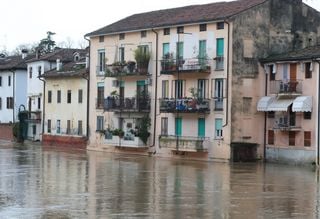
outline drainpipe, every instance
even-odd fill
[[[230,65],[229,56],[230,56],[229,51],[230,35],[230,23],[226,20],[225,19],[224,23],[228,24],[228,32],[227,49],[227,66],[226,73],[227,71],[226,86],[226,120],[224,125],[222,126],[225,127],[228,125],[229,115],[228,117],[229,109],[229,63]]]
[[[266,134],[267,128],[267,112],[265,112],[264,115],[264,143],[263,154],[264,162],[266,162],[266,147],[267,141],[266,143],[267,136],[267,132]],[[268,74],[265,74],[265,96],[267,96],[268,84]],[[271,74],[272,74],[272,72],[268,73]]]
[[[320,144],[319,140],[320,120],[320,115],[319,117],[320,113],[320,83],[319,74],[318,76],[318,107],[317,105],[318,111],[318,119],[317,124],[318,128],[317,126],[318,131],[317,136],[317,163],[318,167],[320,163],[320,157],[319,159],[320,153]],[[315,61],[318,63],[319,67],[319,73],[320,71],[320,61],[318,60]]]
[[[153,32],[156,34],[156,55],[155,59],[156,64],[155,69],[155,93],[154,98],[155,96],[154,113],[154,128],[153,133],[154,131],[153,138],[153,143],[148,147],[153,147],[155,146],[156,136],[156,125],[157,107],[157,95],[158,77],[158,40],[159,42],[158,36],[158,32],[156,32],[153,28],[152,31]]]
[[[90,94],[89,96],[90,92],[90,57],[91,57],[90,55],[91,41],[84,36],[84,39],[88,41],[89,45],[89,66],[88,64],[89,73],[86,79],[87,79],[87,113],[86,124],[87,122],[86,129],[86,136],[88,140],[89,138],[89,102]]]
[[[44,133],[44,129],[45,115],[45,90],[46,82],[45,80],[40,78],[41,77],[38,77],[40,81],[41,80],[43,83],[43,102],[42,100],[43,107],[42,112],[43,110],[42,117],[42,137]]]

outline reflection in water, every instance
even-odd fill
[[[318,218],[319,212],[319,194],[318,174],[306,168],[291,167],[287,166],[254,164],[227,164],[169,160],[147,157],[130,156],[81,151],[61,151],[43,148],[38,145],[29,145],[23,148],[8,146],[0,146],[0,218],[125,218],[129,217],[144,218],[272,218]]]

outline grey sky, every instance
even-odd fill
[[[1,0],[1,14],[0,25],[1,29],[0,34],[0,51],[3,49],[12,50],[17,46],[21,44],[32,43],[36,42],[45,37],[48,30],[55,32],[56,34],[53,39],[57,42],[64,41],[68,38],[73,40],[76,46],[79,40],[83,40],[83,35],[104,26],[123,18],[136,13],[188,5],[208,3],[222,1],[220,0],[129,0],[118,0],[114,1],[100,0],[57,0],[53,1],[45,0],[30,0],[26,1],[20,0]],[[320,11],[320,0],[305,0],[303,1]]]

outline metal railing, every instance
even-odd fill
[[[188,136],[167,135],[160,135],[159,138],[160,147],[163,148],[167,148],[175,150],[184,151],[202,152],[206,152],[208,149],[208,145],[209,139],[208,137]],[[178,140],[178,145],[177,143]]]
[[[161,60],[161,74],[173,74],[178,72],[182,73],[189,72],[196,72],[211,73],[211,70],[212,60],[203,58],[192,58],[190,59],[165,59]]]
[[[160,111],[163,112],[176,112],[195,113],[200,112],[205,113],[209,113],[210,111],[210,99],[204,99],[188,98],[176,99],[173,98],[169,99],[160,99]]]
[[[223,56],[219,56],[214,59],[215,60],[216,68],[214,69],[219,70],[223,70],[224,68],[224,57]]]
[[[129,97],[123,98],[110,96],[104,99],[104,110],[112,112],[112,111],[141,112],[149,112],[150,110],[150,98],[146,97]]]
[[[301,129],[301,123],[300,125],[301,119],[295,117],[295,116],[286,115],[284,116],[279,116],[275,117],[274,124],[274,129],[285,130],[297,130]]]
[[[131,61],[127,62],[116,63],[109,65],[106,66],[105,75],[107,77],[118,77],[127,76],[144,75],[148,75],[148,72],[149,62],[144,62],[138,63]]]
[[[301,94],[302,92],[302,82],[300,81],[288,81],[276,80],[274,81],[270,81],[270,93],[273,94]]]

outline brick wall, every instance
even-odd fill
[[[0,140],[7,140],[11,141],[13,140],[12,125],[13,124],[0,124]]]
[[[85,149],[86,149],[87,143],[87,139],[84,137],[63,136],[53,135],[48,135],[44,134],[42,138],[42,144],[45,146],[51,146],[68,148]]]

